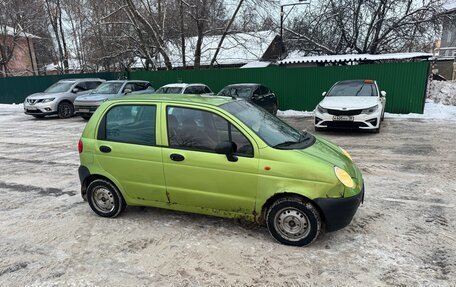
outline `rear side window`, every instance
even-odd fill
[[[152,146],[156,145],[156,106],[152,105],[120,105],[112,108],[105,114],[99,126],[98,139],[102,140],[125,143]]]

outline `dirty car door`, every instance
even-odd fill
[[[150,201],[167,202],[164,179],[161,151],[161,147],[157,146],[157,125],[159,124],[157,114],[157,105],[121,104],[112,107],[107,111],[103,117],[98,130],[96,153],[96,158],[103,169],[119,182],[130,199],[140,202],[143,201]]]
[[[175,106],[167,106],[163,111],[166,115],[167,125],[162,133],[167,138],[162,140],[168,143],[168,147],[163,147],[163,161],[168,194],[171,204],[176,204],[211,209],[210,213],[215,214],[225,211],[251,215],[254,211],[258,172],[258,158],[254,156],[257,149],[255,143],[219,114],[206,110]],[[215,153],[215,146],[221,142],[231,140],[238,145],[237,161],[228,161],[226,155]]]

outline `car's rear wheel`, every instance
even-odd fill
[[[58,106],[58,114],[59,118],[70,118],[74,113],[74,107],[71,102],[63,101],[65,102],[61,102]]]
[[[102,179],[96,179],[89,184],[87,188],[87,198],[90,206],[94,212],[103,217],[116,217],[125,209],[126,205],[125,201],[122,195],[118,189],[110,182],[106,180]]]
[[[296,197],[285,197],[277,200],[268,210],[266,221],[269,232],[276,240],[286,245],[301,246],[309,245],[311,243],[319,236],[321,229],[321,217],[318,210],[311,203],[306,201],[302,198]]]

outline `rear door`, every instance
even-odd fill
[[[162,135],[164,144],[163,151],[163,159],[165,176],[170,202],[178,204],[212,210],[216,213],[220,211],[227,211],[242,214],[251,214],[254,210],[258,178],[258,149],[255,142],[246,133],[219,114],[213,111],[182,106],[163,106],[163,112],[166,116],[167,124],[163,126]],[[238,148],[236,155],[238,160],[234,162],[227,159],[226,155],[216,153],[215,148],[219,143],[230,140],[235,142]]]
[[[99,125],[95,155],[98,162],[103,169],[119,182],[128,196],[132,199],[138,201],[150,201],[167,202],[162,161],[162,148],[157,145],[159,120],[158,113],[159,110],[157,105],[147,104],[119,104],[110,108],[103,117]]]

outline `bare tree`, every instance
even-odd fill
[[[330,54],[343,53],[377,53],[410,50],[421,47],[423,43],[428,42],[431,34],[435,33],[438,28],[438,21],[437,16],[441,8],[441,0],[431,0],[427,1],[409,0],[400,1],[390,0],[324,0],[316,3],[312,2],[314,6],[309,10],[305,17],[294,18],[291,24],[291,28],[286,29],[289,46],[303,50],[307,53],[326,53]]]

